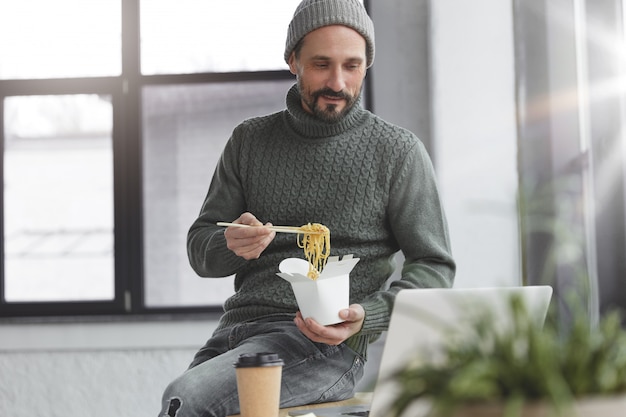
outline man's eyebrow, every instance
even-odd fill
[[[332,59],[333,58],[323,55],[316,55],[312,57],[312,60],[321,61],[331,61]],[[361,57],[352,57],[345,60],[346,62],[361,63],[365,60]]]

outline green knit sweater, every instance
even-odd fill
[[[287,110],[245,121],[236,127],[222,154],[200,214],[188,232],[188,253],[191,265],[201,277],[222,277],[235,274],[235,294],[226,301],[219,328],[272,315],[293,316],[298,308],[290,284],[276,275],[280,261],[292,257],[304,258],[293,234],[278,234],[258,260],[246,261],[227,249],[223,229],[214,225],[219,221],[232,221],[248,210],[264,223],[269,221],[276,225],[302,225],[308,223],[322,223],[331,230],[331,256],[351,254],[361,259],[350,274],[350,302],[363,305],[366,315],[361,332],[346,341],[353,349],[366,356],[367,345],[387,329],[395,295],[400,289],[426,287],[451,287],[456,267],[451,256],[447,227],[431,161],[421,141],[409,131],[384,121],[356,104],[341,121],[331,124],[317,120],[302,109],[298,88],[294,85],[287,94]],[[387,282],[394,269],[393,255],[400,249],[405,258],[400,281]]]

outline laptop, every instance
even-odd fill
[[[294,417],[311,413],[318,417],[342,417],[353,416],[386,417],[399,388],[388,377],[406,365],[407,358],[426,361],[437,360],[437,350],[450,330],[462,335],[463,329],[467,329],[468,315],[477,313],[486,307],[497,318],[496,330],[509,328],[512,323],[509,304],[510,297],[517,293],[523,299],[533,321],[539,326],[543,325],[548,311],[553,290],[551,286],[519,286],[509,287],[434,289],[403,289],[397,294],[383,350],[371,404],[367,405],[351,405],[304,409],[290,411],[288,415]],[[415,409],[411,409],[410,414],[416,417],[428,415],[428,404],[418,404]]]

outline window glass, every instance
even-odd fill
[[[232,72],[287,69],[283,56],[288,25],[300,0],[143,0],[141,4],[141,65],[143,74],[214,72]]]
[[[102,76],[112,76],[121,74],[121,0],[114,1],[108,0],[22,0],[16,1],[2,0],[0,4],[0,79],[55,78]]]
[[[196,85],[150,86],[143,90],[143,132],[144,282],[146,306],[151,307],[201,305],[220,305],[233,291],[232,277],[227,279],[200,279],[189,266],[186,250],[186,236],[189,228],[198,215],[222,149],[236,125],[246,118],[274,112],[285,107],[285,96],[293,80],[269,82],[248,82]]]
[[[110,97],[91,95],[67,95],[63,96],[43,96],[9,97],[5,99],[4,184],[4,273],[5,299],[10,302],[112,300],[114,296],[113,213],[112,110]]]

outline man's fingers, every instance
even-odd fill
[[[253,259],[257,259],[265,249],[271,242],[275,236],[275,232],[263,227],[243,228],[230,227],[226,229],[225,234],[227,242],[227,247],[237,255],[248,260]]]

